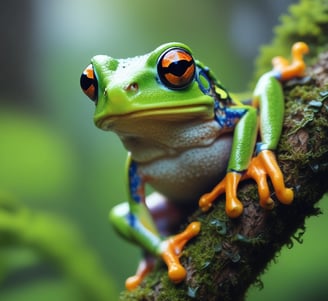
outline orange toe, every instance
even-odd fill
[[[272,198],[268,198],[265,200],[261,200],[260,203],[261,207],[268,210],[272,210],[273,209],[275,204],[274,203],[273,199]]]
[[[132,276],[126,279],[125,286],[127,290],[131,291],[135,289],[139,286],[143,279],[144,278],[139,276],[139,275],[136,275]]]
[[[201,226],[200,222],[191,222],[184,231],[170,238],[163,242],[161,248],[162,248],[161,255],[168,268],[168,275],[172,282],[178,283],[184,280],[186,276],[186,271],[180,262],[179,258],[184,247],[187,242],[194,237],[200,232]]]
[[[227,215],[231,218],[236,218],[240,216],[242,214],[243,210],[243,206],[241,202],[236,198],[232,198],[228,200],[227,198],[226,203],[226,211]]]
[[[181,264],[174,264],[170,266],[168,270],[168,275],[171,281],[175,283],[179,283],[185,279],[186,275],[187,274],[185,269],[184,268]]]
[[[288,205],[292,203],[294,198],[294,193],[292,189],[288,188],[285,188],[281,190],[276,192],[278,198],[280,202],[286,205]]]
[[[137,270],[136,275],[130,277],[126,279],[125,285],[126,289],[130,291],[133,290],[138,287],[146,276],[153,268],[155,263],[155,259],[154,258],[149,256],[150,257],[145,257],[140,263]]]

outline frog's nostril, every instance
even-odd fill
[[[138,83],[134,82],[130,84],[125,87],[124,90],[132,92],[138,92],[139,88]]]

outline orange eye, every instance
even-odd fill
[[[195,63],[191,54],[187,50],[180,48],[171,48],[164,52],[161,56],[158,61],[157,65],[157,69],[158,75],[162,83],[166,86],[171,89],[181,89],[185,88],[193,81],[195,73]]]
[[[93,68],[92,64],[89,64],[83,72],[80,78],[80,85],[83,91],[92,101],[96,102],[98,97],[98,84]]]

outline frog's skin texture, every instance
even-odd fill
[[[193,58],[191,50],[185,45],[180,43],[172,43],[164,44],[148,54],[128,59],[115,59],[105,55],[98,55],[92,58],[91,63],[81,75],[81,87],[88,97],[96,103],[94,122],[100,129],[113,131],[118,135],[128,152],[126,171],[129,202],[116,206],[110,213],[109,218],[119,233],[129,240],[141,246],[146,252],[145,260],[141,263],[135,276],[128,278],[125,285],[130,290],[138,286],[144,277],[152,269],[154,256],[160,256],[168,266],[168,276],[174,282],[179,283],[186,277],[186,271],[180,263],[179,258],[185,244],[200,232],[200,223],[196,221],[189,224],[183,232],[174,236],[164,237],[171,234],[172,229],[181,223],[182,213],[193,209],[198,204],[204,211],[209,210],[214,200],[221,194],[226,193],[226,214],[232,218],[237,218],[243,213],[243,206],[237,197],[237,188],[240,181],[251,177],[257,182],[261,207],[271,209],[274,205],[267,182],[267,176],[271,179],[277,198],[284,204],[290,204],[293,199],[293,191],[285,187],[283,175],[276,161],[274,153],[281,135],[284,111],[284,101],[280,82],[304,75],[305,65],[302,57],[308,50],[307,45],[299,41],[292,48],[293,59],[291,63],[280,57],[273,59],[273,70],[263,75],[255,88],[252,100],[246,104],[232,98],[210,70],[201,63]],[[146,182],[157,191],[145,199],[144,192]]]

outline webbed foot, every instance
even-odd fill
[[[171,281],[178,283],[185,279],[186,275],[186,270],[181,264],[179,258],[184,247],[187,242],[198,234],[200,230],[200,222],[191,222],[188,226],[183,232],[172,237],[162,242],[160,249],[161,256],[168,267],[168,275]]]
[[[199,205],[202,210],[205,211],[209,210],[216,198],[220,195],[225,192],[226,194],[226,204],[225,206],[227,215],[231,218],[236,218],[240,216],[243,210],[243,205],[237,197],[237,190],[238,184],[242,178],[242,174],[237,172],[228,172],[223,180],[210,192],[204,195],[200,198]]]
[[[303,59],[303,55],[309,52],[309,48],[307,44],[303,42],[296,42],[292,47],[292,61],[290,62],[286,59],[280,56],[273,58],[272,63],[275,71],[277,71],[280,75],[280,79],[283,81],[291,79],[295,77],[300,77],[304,76],[304,72],[306,67],[306,65]]]
[[[200,197],[199,206],[204,212],[210,209],[213,203],[219,195],[226,193],[226,213],[231,218],[236,218],[240,216],[243,211],[243,205],[237,197],[237,186],[240,181],[251,178],[255,180],[257,184],[260,202],[261,206],[266,209],[271,209],[274,207],[274,203],[270,196],[270,191],[267,180],[267,176],[269,176],[273,185],[277,197],[280,202],[287,205],[292,203],[294,196],[293,190],[285,187],[283,175],[280,168],[277,163],[274,153],[269,150],[262,150],[257,156],[252,158],[250,165],[245,173],[242,175],[236,172],[228,172],[223,180],[210,192]]]
[[[253,178],[256,182],[258,187],[258,191],[260,200],[260,205],[264,208],[268,209],[272,209],[274,205],[273,201],[270,197],[270,192],[269,187],[267,181],[267,176],[269,176],[273,185],[275,192],[277,197],[280,202],[287,205],[292,203],[294,196],[293,190],[285,187],[284,181],[284,177],[278,164],[275,155],[272,151],[268,150],[262,150],[256,157],[252,158],[250,165],[245,175],[245,178]]]

